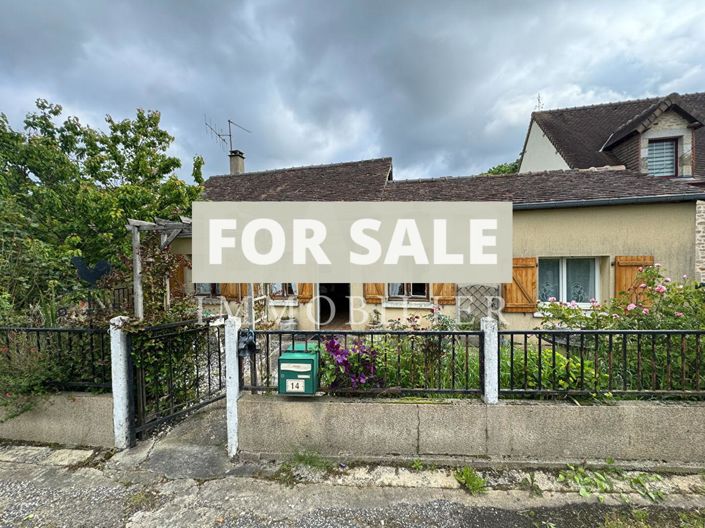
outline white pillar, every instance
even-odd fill
[[[239,379],[238,334],[241,327],[241,319],[230,316],[225,320],[225,344],[226,388],[226,409],[228,452],[228,456],[232,457],[236,456],[238,449],[238,415],[237,402],[240,394]]]
[[[129,319],[124,316],[118,316],[110,320],[111,365],[113,408],[114,436],[115,448],[120,449],[125,449],[130,447],[131,440],[130,436],[130,367],[127,332],[122,328]]]
[[[490,317],[485,317],[481,319],[481,329],[484,335],[484,376],[483,399],[487,404],[497,404],[499,401],[499,361],[498,324],[496,320]]]

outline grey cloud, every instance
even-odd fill
[[[571,106],[625,97],[641,97],[674,90],[704,90],[705,36],[702,30],[705,12],[700,2],[666,2],[650,6],[637,2],[514,2],[340,1],[309,0],[223,1],[87,2],[66,0],[53,2],[26,1],[6,4],[0,23],[0,95],[8,105],[0,105],[17,126],[37,95],[44,95],[98,125],[106,113],[119,117],[132,115],[136,106],[161,110],[164,124],[177,138],[173,151],[185,161],[182,176],[187,176],[191,155],[204,154],[207,175],[226,171],[226,155],[204,129],[203,114],[222,127],[229,117],[254,130],[252,135],[236,130],[236,146],[246,152],[248,169],[341,161],[377,155],[393,155],[397,177],[476,173],[518,155],[537,93],[541,93],[545,107]]]

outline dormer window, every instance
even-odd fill
[[[648,149],[648,174],[654,176],[678,176],[678,138],[664,138],[662,139],[653,139],[649,140]]]

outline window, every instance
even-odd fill
[[[270,283],[270,297],[277,299],[284,299],[296,296],[297,294],[296,283]]]
[[[540,302],[552,299],[564,302],[574,301],[580,304],[589,304],[590,300],[598,298],[598,279],[599,267],[597,258],[539,258],[539,265],[538,292]]]
[[[669,138],[667,139],[658,139],[650,140],[648,146],[648,174],[654,176],[678,176],[678,138]]]
[[[210,296],[215,297],[220,295],[220,283],[195,283],[195,294],[202,296]]]
[[[427,283],[389,283],[387,287],[388,298],[391,300],[428,300],[428,295],[429,289]]]

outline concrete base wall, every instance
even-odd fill
[[[490,407],[478,401],[413,402],[320,398],[309,400],[267,396],[242,395],[239,401],[239,447],[244,456],[282,458],[293,452],[307,450],[328,456],[368,458],[395,456],[440,458],[467,457],[525,461],[603,460],[610,457],[626,461],[653,461],[674,464],[705,464],[705,405],[689,403],[620,402],[614,405],[579,406],[560,402],[504,402]]]
[[[0,439],[69,445],[103,447],[110,448],[114,447],[113,421],[113,400],[111,394],[94,394],[75,392],[55,394],[42,401],[33,409],[7,421],[0,423]]]

